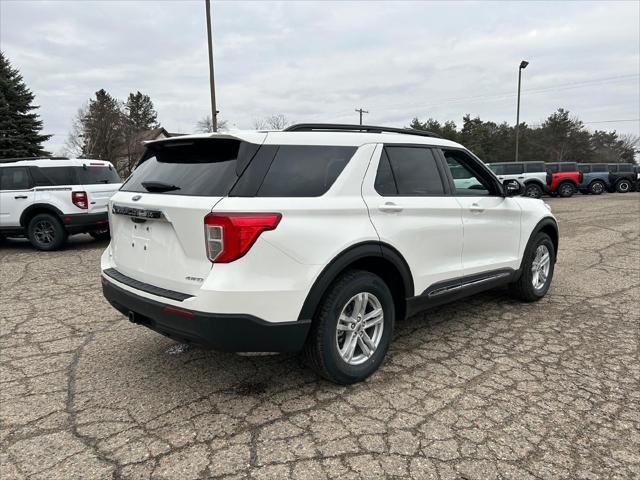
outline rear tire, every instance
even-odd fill
[[[350,270],[339,277],[329,288],[324,297],[314,318],[303,352],[309,366],[323,377],[332,382],[345,385],[362,381],[375,372],[382,363],[391,341],[395,319],[395,309],[393,297],[389,288],[381,278],[367,271]]]
[[[605,192],[606,188],[606,185],[601,181],[597,180],[592,182],[589,186],[589,192],[595,195],[599,195]]]
[[[543,193],[543,190],[541,186],[536,183],[529,183],[525,185],[525,191],[524,195],[531,198],[541,198]]]
[[[89,235],[96,240],[106,240],[110,239],[110,232],[108,228],[103,228],[105,229],[99,229],[92,231],[89,232]]]
[[[631,191],[632,185],[630,181],[626,179],[621,179],[623,180],[618,181],[616,185],[616,191],[619,193],[627,193]]]
[[[525,302],[532,302],[540,300],[547,292],[550,286],[553,276],[554,271],[556,254],[555,249],[550,237],[544,233],[538,233],[528,247],[523,257],[522,268],[521,274],[519,279],[510,285],[510,289],[513,296]],[[544,257],[545,251],[548,256],[548,268],[544,270],[547,264],[543,265],[541,261]],[[542,258],[538,255],[542,251]],[[544,281],[541,280],[544,273]]]
[[[34,216],[29,222],[28,227],[28,237],[31,243],[36,249],[46,251],[51,251],[60,249],[66,241],[68,235],[59,219],[54,215],[46,213],[42,213]]]
[[[570,182],[563,182],[558,186],[557,190],[560,197],[567,198],[572,197],[575,192],[575,186]]]

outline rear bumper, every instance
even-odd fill
[[[108,227],[108,213],[106,212],[94,213],[87,213],[64,215],[62,216],[62,220],[66,229],[70,233],[79,233],[101,228]]]
[[[293,352],[301,350],[304,344],[311,324],[310,320],[276,323],[268,322],[251,315],[237,314],[219,314],[185,310],[137,295],[116,285],[103,275],[102,280],[103,294],[112,306],[125,315],[132,321],[180,342],[191,343],[216,350],[234,352]]]

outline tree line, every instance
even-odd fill
[[[128,176],[140,157],[143,148],[142,143],[149,131],[159,127],[158,116],[150,97],[138,91],[130,93],[125,101],[119,100],[101,88],[78,112],[74,119],[66,142],[65,151],[68,156],[111,160],[123,177]],[[620,162],[633,162],[635,151],[638,147],[638,137],[597,130],[593,132],[588,131],[582,122],[561,107],[537,127],[520,124],[519,161]],[[52,136],[42,133],[43,125],[36,111],[39,107],[33,104],[34,95],[26,86],[18,70],[12,67],[8,59],[0,51],[0,158],[27,157],[49,155],[42,146]],[[497,123],[466,115],[460,128],[452,121],[441,122],[432,118],[422,122],[416,116],[408,126],[415,129],[431,131],[443,137],[463,144],[486,162],[498,162],[513,161],[515,156],[515,127],[505,123]],[[267,129],[280,130],[291,123],[283,114],[253,120],[253,127],[258,130]],[[213,128],[210,116],[206,116],[194,125],[197,132],[211,132]],[[224,119],[218,119],[219,130],[225,130],[228,124]]]
[[[521,123],[519,130],[519,161],[573,162],[590,163],[604,163],[633,162],[639,138],[632,135],[620,135],[616,132],[597,131],[589,132],[578,118],[570,115],[570,111],[560,108],[552,114],[537,128]],[[450,140],[463,144],[485,162],[511,162],[515,160],[515,127],[504,122],[499,124],[465,115],[460,129],[452,120],[443,123],[431,118],[422,123],[418,118],[414,118],[408,127],[415,129],[430,131]]]

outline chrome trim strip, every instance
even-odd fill
[[[124,215],[132,217],[150,219],[160,219],[164,218],[163,212],[158,210],[149,210],[141,208],[131,207],[117,204],[113,204],[111,210],[113,214]]]
[[[453,291],[460,290],[475,285],[484,283],[488,281],[506,277],[512,274],[508,272],[502,272],[487,277],[462,283],[458,285],[454,285],[440,288],[433,291],[428,294],[428,298],[435,297],[441,295],[445,293],[449,293]]]

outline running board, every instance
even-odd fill
[[[430,298],[437,297],[437,296],[455,292],[475,285],[480,285],[484,283],[488,282],[502,278],[511,277],[512,273],[507,271],[499,273],[487,277],[475,280],[468,281],[455,285],[441,287],[430,291],[427,295]]]

